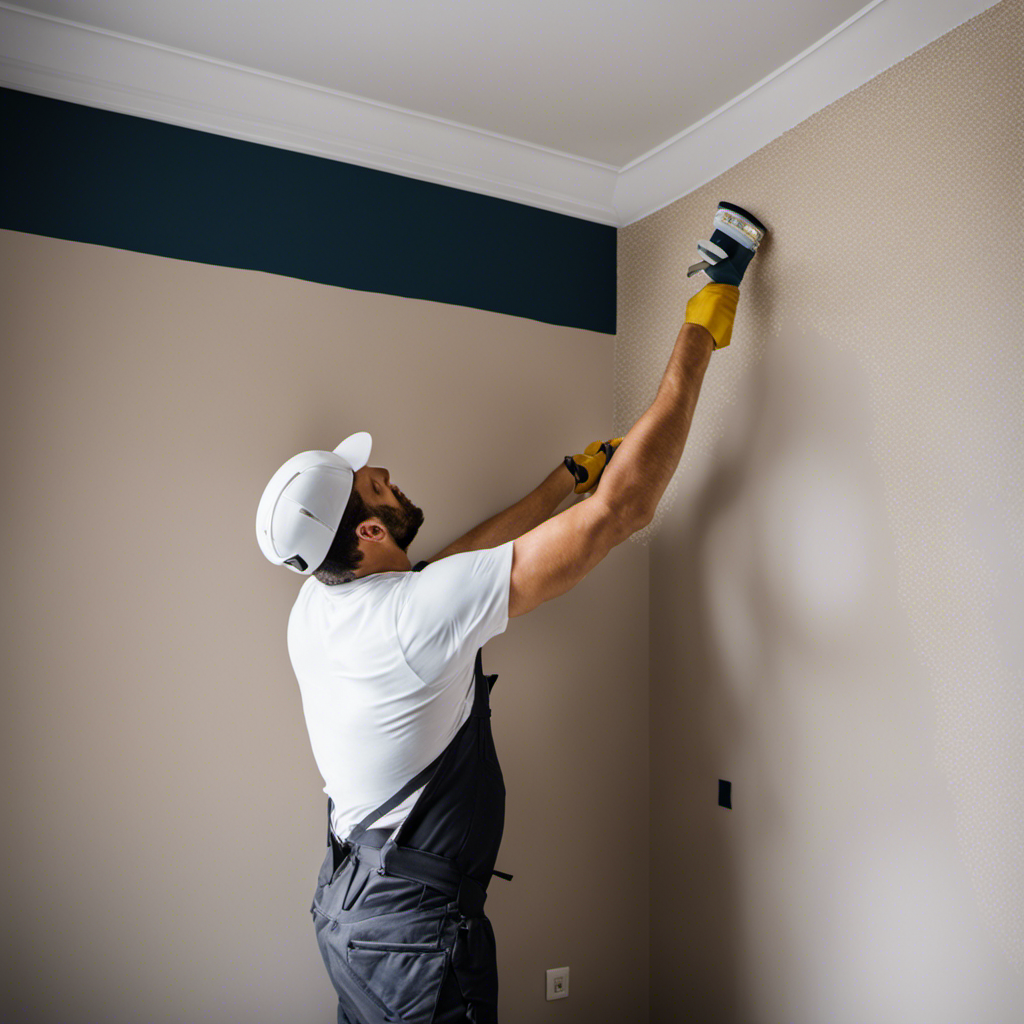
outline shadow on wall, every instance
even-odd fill
[[[679,836],[705,828],[699,842],[677,843],[680,892],[671,904],[690,923],[685,978],[692,1011],[704,1011],[709,1021],[797,1012],[806,1019],[854,1022],[905,1013],[926,1021],[965,1020],[985,1006],[992,980],[983,966],[1001,959],[984,931],[958,847],[953,803],[936,761],[936,711],[934,691],[914,650],[908,618],[898,594],[897,553],[885,504],[892,500],[872,451],[870,377],[856,355],[788,324],[746,376],[735,410],[682,514],[665,516],[651,561],[652,707],[669,710],[679,744],[656,759],[677,781],[652,784],[652,800],[683,810],[674,823]],[[733,779],[735,809],[707,817],[710,789],[726,765]],[[787,979],[783,991],[757,980]]]
[[[729,680],[741,690],[777,660],[781,667],[832,669],[859,662],[898,641],[903,613],[898,604],[892,537],[888,534],[883,483],[870,452],[870,399],[865,371],[850,352],[840,352],[820,338],[785,327],[766,358],[759,361],[746,380],[747,395],[737,402],[739,414],[715,450],[698,520],[708,532],[701,554],[712,602],[712,617]]]

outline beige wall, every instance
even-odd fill
[[[8,691],[8,877],[12,884],[12,1008],[0,1017],[21,1022],[334,1022],[336,998],[318,951],[308,910],[325,844],[326,797],[312,757],[285,640],[286,617],[302,580],[264,560],[255,539],[255,506],[274,469],[299,450],[334,447],[347,433],[367,429],[375,436],[372,457],[427,514],[410,556],[424,559],[537,486],[570,453],[611,434],[613,337],[509,316],[1,231],[0,274],[7,327],[3,355],[6,520],[4,645]],[[643,547],[623,545],[573,592],[517,620],[484,648],[484,669],[498,673],[492,725],[508,788],[505,839],[496,865],[515,880],[492,879],[487,907],[498,940],[503,1020],[584,1021],[646,1009],[648,994],[648,842],[647,557]],[[544,970],[570,964],[571,1001],[545,1003]]]
[[[705,279],[684,277],[720,199],[748,206],[773,230],[745,277],[732,346],[713,355],[683,461],[646,534],[651,568],[651,1021],[962,1024],[1024,1021],[1024,810],[1022,400],[1024,389],[1022,237],[1024,3],[1014,0],[991,9],[812,117],[707,186],[619,233],[619,315],[615,365],[617,434],[635,421],[655,391],[690,296]],[[733,782],[733,810],[717,807],[717,779]]]

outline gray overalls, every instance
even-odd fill
[[[497,1024],[498,981],[494,932],[483,910],[491,874],[513,878],[494,869],[504,827],[505,788],[491,733],[489,694],[498,675],[483,676],[481,648],[475,662],[475,694],[471,715],[442,753],[402,789],[360,822],[343,843],[334,836],[330,823],[333,804],[329,797],[327,849],[310,909],[321,954],[338,995],[338,1024],[377,1024],[382,1021],[409,1024]],[[426,783],[425,787],[393,839],[391,828],[366,829]]]

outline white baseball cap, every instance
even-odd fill
[[[256,520],[256,536],[262,552],[272,564],[283,565],[302,575],[311,575],[322,563],[330,549],[353,488],[355,472],[368,463],[372,445],[371,435],[365,431],[349,435],[333,452],[315,450],[303,452],[291,458],[276,471],[264,491],[259,503]]]

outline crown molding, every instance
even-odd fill
[[[841,26],[723,107],[622,168],[340,92],[0,3],[0,85],[46,96],[359,165],[505,199],[620,228],[639,220],[704,185],[800,122],[993,4],[995,0],[874,0]]]
[[[1001,0],[874,0],[832,32],[701,121],[620,169],[613,202],[622,228],[649,215],[703,186],[803,121]]]
[[[321,87],[0,3],[0,85],[59,99],[323,157],[515,201],[606,224],[617,223],[611,200],[617,176],[617,168],[477,129]]]

